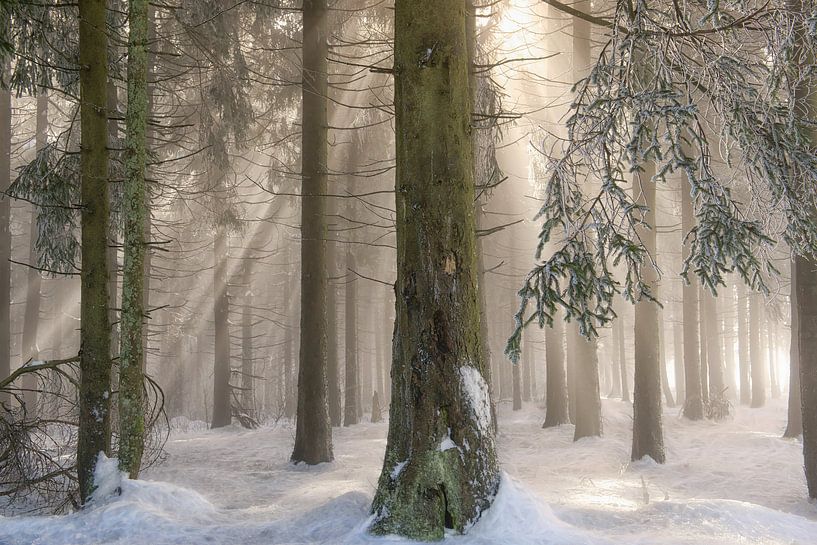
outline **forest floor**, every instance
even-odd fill
[[[516,413],[503,404],[500,408],[498,445],[504,474],[502,486],[491,510],[465,535],[445,538],[453,545],[636,544],[701,545],[762,544],[817,544],[817,505],[807,502],[800,442],[780,438],[785,425],[785,402],[777,399],[764,409],[738,408],[734,417],[723,423],[683,421],[675,408],[664,410],[667,463],[630,462],[631,406],[618,400],[603,400],[605,437],[572,442],[572,426],[542,431],[543,408],[532,402]],[[122,494],[80,513],[57,517],[0,517],[0,545],[77,545],[111,543],[133,545],[186,544],[242,545],[411,543],[395,538],[380,539],[367,536],[364,530],[386,443],[387,424],[366,424],[335,430],[335,462],[310,468],[288,464],[295,432],[289,425],[281,424],[249,432],[238,428],[173,432],[167,445],[168,460],[147,472],[143,481],[121,481]]]

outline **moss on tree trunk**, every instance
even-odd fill
[[[94,471],[99,452],[110,452],[110,388],[111,372],[107,250],[108,244],[109,204],[108,194],[107,63],[106,4],[105,0],[79,0],[79,35],[81,146],[81,257],[82,261],[81,282],[81,301],[80,406],[77,457],[77,468],[81,501],[85,503],[94,489]]]
[[[463,533],[489,506],[499,484],[490,397],[480,339],[480,315],[474,210],[474,180],[471,129],[465,0],[397,0],[395,23],[395,88],[397,176],[396,184],[397,242],[396,320],[393,350],[392,395],[387,451],[373,506],[375,518],[370,531],[377,534],[393,533],[416,539],[441,539],[447,527]]]
[[[125,186],[122,207],[124,227],[124,259],[121,321],[119,387],[119,428],[120,434],[119,467],[133,478],[138,477],[144,445],[144,428],[143,371],[144,367],[145,263],[147,244],[145,228],[149,212],[146,185],[148,97],[147,79],[148,71],[148,0],[129,0],[128,72],[128,98],[126,116]]]

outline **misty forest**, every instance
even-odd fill
[[[817,544],[817,0],[135,0],[0,0],[0,545],[178,544],[391,544],[444,541],[465,545],[761,545]]]

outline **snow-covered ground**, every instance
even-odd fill
[[[780,439],[785,422],[785,406],[781,400],[760,411],[740,407],[733,421],[692,423],[679,419],[677,409],[666,409],[664,420],[668,462],[662,466],[647,461],[629,463],[631,407],[617,400],[604,400],[605,437],[572,443],[572,426],[542,431],[543,408],[530,404],[517,414],[501,406],[499,446],[505,477],[493,507],[466,536],[448,537],[452,545],[636,544],[701,545],[761,544],[817,544],[817,506],[806,501],[800,442]],[[386,424],[364,424],[335,431],[335,462],[311,468],[293,466],[287,462],[293,443],[293,429],[286,426],[250,431],[234,429],[175,433],[167,444],[168,461],[146,473],[144,481],[122,481],[122,494],[81,513],[60,517],[0,518],[0,544],[75,545],[109,543],[133,545],[186,544],[246,545],[406,543],[398,538],[370,538],[364,530],[385,446]]]

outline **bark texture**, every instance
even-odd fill
[[[701,371],[698,314],[698,281],[694,275],[690,275],[689,282],[683,284],[682,293],[683,300],[682,304],[685,390],[685,396],[683,410],[683,416],[691,420],[701,420],[704,415],[703,397]],[[694,225],[693,207],[691,198],[690,189],[686,183],[682,180],[680,191],[682,199],[682,237],[692,229]],[[689,256],[689,246],[684,244],[683,251],[684,260]]]
[[[546,365],[546,416],[542,428],[547,428],[570,423],[568,407],[568,391],[565,365],[564,342],[564,328],[563,321],[557,316],[552,327],[546,329],[545,335]]]
[[[489,386],[480,341],[480,319],[474,209],[474,191],[465,0],[397,0],[395,8],[395,63],[397,253],[396,316],[392,369],[393,383],[387,451],[373,506],[375,517],[370,531],[377,534],[397,534],[420,540],[442,539],[446,527],[463,533],[490,504],[499,484]]]
[[[107,84],[107,57],[106,4],[105,0],[79,0],[79,32],[81,147],[81,300],[80,406],[77,455],[77,467],[81,503],[86,503],[94,489],[94,469],[100,452],[110,453],[111,435],[110,419],[111,333],[109,318],[107,253],[109,216],[108,179]]]
[[[329,415],[327,394],[326,265],[326,209],[328,145],[327,100],[328,85],[327,78],[327,23],[328,13],[326,0],[303,0],[302,136],[302,196],[301,247],[301,312],[296,435],[292,461],[313,464],[331,461],[333,457],[331,421]]]
[[[657,463],[663,463],[665,459],[661,415],[661,369],[662,363],[659,352],[660,333],[659,328],[660,314],[658,304],[643,297],[635,303],[634,368],[633,413],[633,431],[631,457],[634,461],[649,455]],[[656,225],[656,191],[655,182],[651,179],[655,171],[655,164],[647,164],[643,172],[634,179],[634,195],[637,202],[647,208],[644,220],[647,225],[638,226],[638,234],[649,254],[655,257],[656,245],[656,229],[652,227]],[[648,264],[642,270],[643,279],[650,288],[657,289],[657,271]]]
[[[144,403],[143,394],[145,293],[145,257],[147,246],[145,228],[147,223],[148,209],[146,184],[148,96],[147,80],[148,70],[148,0],[129,0],[128,76],[128,99],[126,115],[126,142],[124,199],[122,205],[124,228],[124,258],[120,341],[119,400],[119,468],[134,478],[138,477],[144,446]]]

